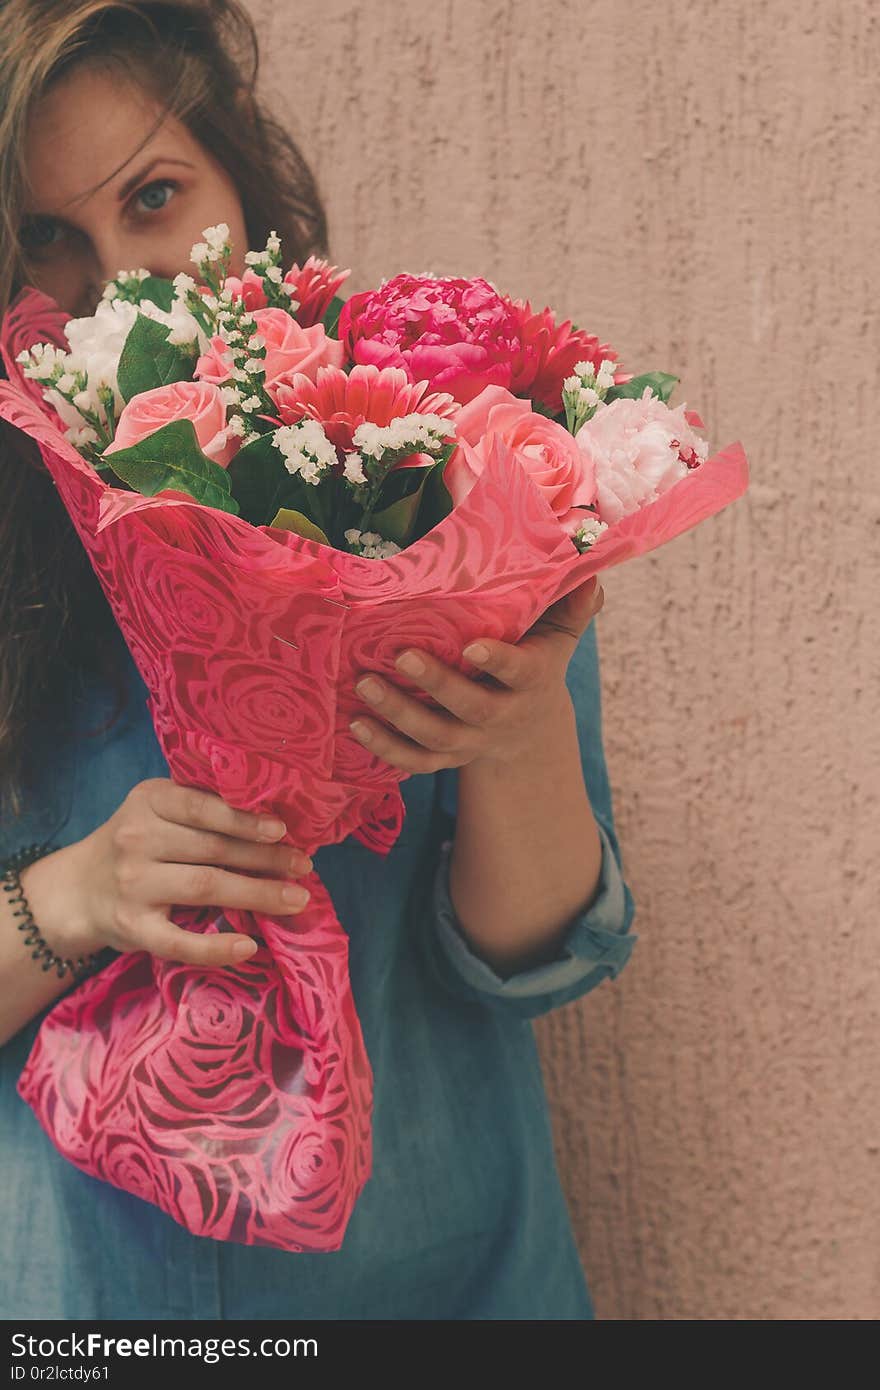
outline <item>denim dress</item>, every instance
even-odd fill
[[[585,783],[600,830],[602,862],[599,890],[589,910],[571,920],[555,960],[503,979],[469,947],[449,897],[448,868],[456,814],[457,770],[410,776],[400,784],[407,812],[400,839],[384,859],[350,837],[312,856],[349,938],[351,987],[374,1077],[373,1168],[352,1213],[341,1250],[328,1253],[296,1253],[193,1236],[153,1204],[82,1172],[58,1154],[15,1086],[49,1006],[0,1048],[0,1224],[0,1317],[7,1319],[446,1319],[593,1319],[594,1313],[558,1172],[542,1075],[531,1019],[579,998],[620,971],[632,952],[634,903],[623,876],[602,742],[596,625],[591,622],[572,656],[566,679],[575,707]],[[126,647],[128,702],[123,716],[104,733],[84,737],[112,708],[111,692],[95,680],[83,683],[68,736],[47,727],[34,755],[35,783],[25,815],[0,825],[0,857],[36,840],[59,848],[84,838],[114,813],[136,782],[170,775],[148,714],[146,689]]]

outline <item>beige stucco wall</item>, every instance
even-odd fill
[[[684,380],[673,398],[701,411],[714,447],[742,439],[753,467],[749,497],[667,548],[607,573],[598,630],[603,671],[605,743],[640,942],[621,979],[537,1023],[563,1177],[600,1318],[877,1318],[880,1314],[880,967],[877,948],[880,638],[880,502],[874,419],[878,374],[878,19],[866,1],[615,3],[301,0],[283,5],[249,0],[263,39],[265,83],[317,168],[329,208],[334,260],[353,267],[352,292],[403,269],[486,275],[507,291],[556,306],[615,345],[627,367],[668,369]]]

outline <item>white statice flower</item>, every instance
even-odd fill
[[[53,407],[65,426],[74,430],[85,428],[86,423],[80,410],[55,388],[43,389],[44,399]],[[97,396],[84,391],[74,398],[81,401],[84,409],[94,411],[103,421],[104,413]]]
[[[68,369],[68,355],[63,349],[48,343],[36,343],[31,350],[25,349],[17,355],[16,361],[22,365],[24,376],[38,380],[48,380]]]
[[[241,409],[249,413],[258,410],[261,404],[260,396],[252,395],[241,400]]]
[[[203,229],[202,235],[209,246],[215,249],[222,249],[223,245],[229,240],[229,226],[225,223],[221,223],[214,226]]]
[[[265,359],[252,358],[247,360],[244,364],[246,372],[253,374],[264,371],[266,366]]]
[[[64,431],[65,437],[75,448],[80,449],[88,443],[98,443],[98,436],[95,430],[87,425],[72,425]]]
[[[306,483],[317,484],[338,462],[336,448],[327,437],[320,422],[310,418],[306,418],[292,425],[283,426],[276,430],[273,438],[276,446],[282,454],[287,471],[294,475],[300,475]]]
[[[169,344],[185,347],[195,347],[200,354],[207,353],[210,347],[210,340],[196,318],[187,308],[184,301],[179,298],[175,298],[169,311],[163,310],[150,300],[143,300],[138,307],[145,316],[170,328],[168,339]]]
[[[204,242],[198,242],[192,245],[190,253],[190,260],[198,266],[209,258],[209,246]]]
[[[265,251],[248,251],[244,257],[246,265],[257,267],[262,265],[267,258]]]
[[[379,534],[374,532],[362,532],[355,528],[351,528],[344,533],[352,552],[362,558],[375,559],[386,559],[400,553],[401,547],[391,541],[383,540]]]
[[[279,284],[282,282],[283,276],[281,269],[277,266],[269,266],[266,270],[265,277],[274,283]]]
[[[346,454],[343,473],[346,480],[353,484],[363,484],[367,482],[367,478],[363,466],[363,458],[358,452]]]
[[[281,243],[276,231],[272,230],[267,238],[266,245],[266,250],[273,253],[279,252],[280,250]]]
[[[241,391],[236,387],[228,384],[219,387],[222,399],[227,408],[239,408],[242,398]]]
[[[600,370],[597,376],[596,383],[599,389],[606,391],[614,385],[614,363],[608,359],[603,359],[600,366]]]
[[[385,451],[433,452],[441,447],[446,437],[455,432],[452,422],[436,414],[415,412],[395,419],[386,427],[381,427],[369,422],[364,422],[354,431],[353,442],[361,453],[376,459],[380,459]]]
[[[181,272],[172,281],[177,297],[184,300],[187,293],[197,293],[197,288],[196,281],[188,274]]]
[[[563,384],[563,390],[570,393],[579,391],[581,387],[581,382],[578,376],[573,375],[564,379]]]
[[[241,416],[235,415],[228,418],[227,429],[227,434],[231,436],[243,436],[247,429],[245,422]]]
[[[588,517],[580,523],[572,534],[572,538],[579,551],[583,552],[590,548],[599,538],[604,531],[608,529],[607,523],[601,521],[596,517]]]
[[[591,387],[583,387],[578,390],[577,395],[578,403],[583,407],[590,408],[599,405],[602,399],[598,393]]]

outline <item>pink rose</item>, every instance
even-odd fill
[[[594,416],[583,425],[576,436],[576,444],[595,469],[598,511],[601,520],[611,525],[655,500],[706,459],[708,452],[707,442],[694,433],[690,423],[700,420],[695,413],[686,411],[684,404],[672,409],[646,387],[640,399],[620,398],[598,408]]]
[[[240,446],[240,437],[227,433],[226,408],[219,387],[204,381],[181,381],[146,391],[134,397],[124,408],[119,418],[114,440],[104,451],[105,456],[134,445],[174,420],[189,419],[194,426],[199,446],[203,453],[221,467],[227,467]]]
[[[510,386],[513,360],[522,352],[513,306],[484,279],[437,278],[400,274],[375,291],[352,296],[341,309],[338,334],[355,363],[404,368],[411,382],[427,381],[431,390],[448,392],[460,403],[469,402],[490,384]]]
[[[576,506],[588,506],[595,498],[595,476],[592,460],[580,450],[571,434],[561,425],[532,411],[529,402],[516,398],[500,386],[489,386],[460,410],[455,422],[458,446],[446,465],[444,479],[455,506],[466,497],[485,467],[491,437],[497,434],[515,453],[518,461],[530,474],[556,515],[562,519]]]
[[[253,312],[257,333],[266,347],[265,368],[265,383],[268,390],[298,372],[314,380],[320,366],[342,366],[346,355],[341,343],[328,337],[322,323],[303,329],[285,309],[267,308]],[[210,350],[198,359],[195,370],[196,378],[219,385],[230,379],[232,361],[228,345],[218,335],[211,339]]]

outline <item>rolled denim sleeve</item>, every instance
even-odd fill
[[[457,806],[457,769],[437,773],[441,821],[447,828],[431,887],[423,942],[432,972],[445,989],[457,998],[503,1010],[523,1018],[533,1018],[578,999],[609,977],[615,978],[628,961],[638,937],[630,930],[635,916],[634,898],[624,875],[621,853],[614,826],[611,790],[602,745],[600,684],[595,623],[591,623],[579,642],[565,676],[575,711],[585,784],[598,827],[602,851],[599,882],[590,907],[574,917],[562,937],[554,960],[502,977],[471,947],[455,914],[449,890],[449,867]]]

